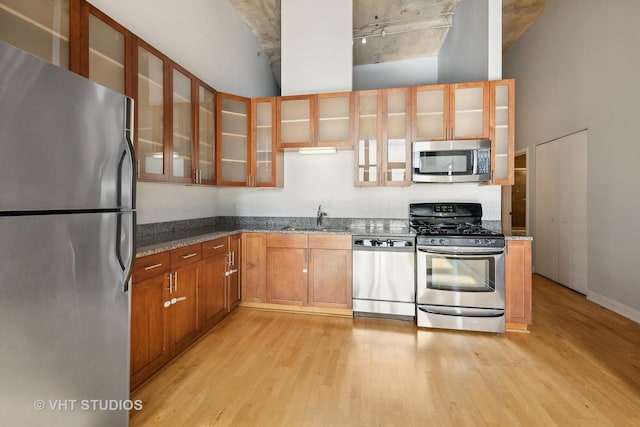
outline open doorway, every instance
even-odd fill
[[[511,194],[511,231],[513,235],[527,235],[527,211],[526,207],[527,195],[527,155],[525,151],[524,153],[515,156],[514,167],[514,183]]]

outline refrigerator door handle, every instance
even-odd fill
[[[135,212],[126,212],[124,213],[118,213],[116,223],[116,256],[119,264],[124,274],[122,289],[123,292],[128,292],[129,288],[129,283],[132,275],[134,262],[134,244],[133,239],[135,227]],[[125,220],[129,220],[123,222],[123,216]]]
[[[124,148],[118,166],[118,175],[120,178],[117,184],[117,200],[120,207],[135,209],[135,194],[137,171],[137,163],[135,157],[135,152],[133,142],[133,100],[125,96],[125,115],[124,120],[125,124],[124,129],[123,142]]]

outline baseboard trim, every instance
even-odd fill
[[[612,311],[638,323],[640,323],[640,311],[623,304],[619,302],[597,293],[592,291],[587,291],[587,299]]]

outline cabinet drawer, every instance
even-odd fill
[[[308,244],[308,236],[305,234],[272,233],[271,233],[267,234],[267,247],[294,248],[307,248]]]
[[[205,258],[222,253],[228,252],[228,237],[224,237],[220,238],[214,240],[208,241],[202,243],[202,257]]]
[[[170,256],[168,251],[159,253],[139,258],[136,258],[133,275],[133,281],[135,282],[163,274],[169,271],[170,267]]]
[[[200,243],[192,245],[170,251],[171,263],[171,268],[174,270],[188,264],[199,261],[202,257],[202,253],[201,245]]]
[[[313,234],[309,236],[309,248],[341,249],[352,249],[352,240],[350,235],[341,235],[319,234]]]

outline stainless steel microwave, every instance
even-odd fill
[[[443,183],[466,182],[488,182],[491,177],[491,140],[477,140],[433,141],[419,141],[413,143],[412,180],[416,183]]]

